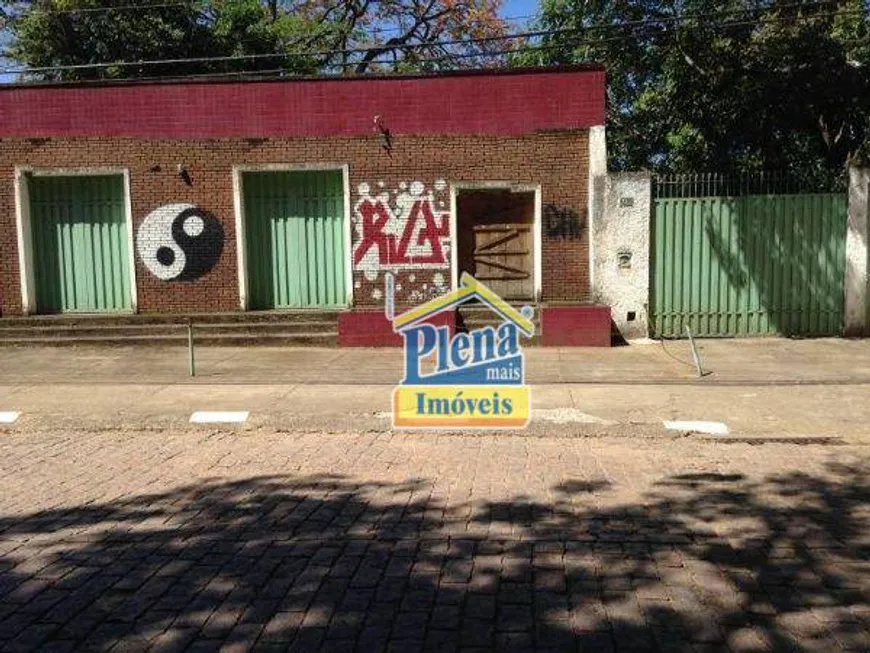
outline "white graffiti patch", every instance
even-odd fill
[[[375,279],[380,271],[408,268],[443,268],[448,264],[450,243],[449,232],[449,213],[436,208],[435,193],[419,181],[399,182],[397,189],[393,192],[382,190],[376,194],[372,194],[372,185],[365,182],[359,184],[357,188],[359,198],[355,205],[353,219],[358,238],[354,246],[354,267],[362,271],[369,280]],[[445,180],[437,180],[433,186],[442,193],[446,188]],[[377,182],[376,187],[383,189],[383,182]]]

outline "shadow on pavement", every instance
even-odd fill
[[[520,497],[500,503],[444,505],[423,479],[397,484],[357,483],[341,477],[258,477],[236,482],[209,481],[108,504],[95,504],[0,519],[0,647],[4,650],[288,650],[407,651],[498,650],[502,651],[713,650],[870,649],[868,586],[870,488],[861,469],[834,465],[825,478],[793,473],[754,481],[737,474],[685,474],[665,478],[638,503],[596,508],[610,489],[607,481],[572,481],[553,488],[553,502],[543,503]]]

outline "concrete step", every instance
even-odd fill
[[[496,315],[490,307],[477,304],[467,304],[457,307],[458,314],[465,316],[471,319],[491,317],[496,320]],[[536,318],[539,314],[540,310],[540,306],[535,304],[508,302],[512,307],[518,310],[527,305],[532,307]]]
[[[106,324],[98,323],[91,325],[86,324],[21,326],[17,327],[6,326],[0,329],[0,338],[28,338],[32,339],[89,337],[96,338],[114,338],[150,336],[162,336],[187,337],[187,324]],[[318,333],[337,333],[336,322],[310,321],[299,322],[261,322],[245,323],[239,322],[194,324],[194,337],[199,338],[221,335],[252,336],[262,337],[277,334]]]
[[[540,345],[542,333],[541,332],[540,327],[536,327],[535,335],[531,338],[527,339],[521,335],[520,338],[520,344],[523,346],[536,346]],[[471,328],[459,329],[459,332],[470,333],[482,327],[477,327]]]
[[[60,346],[93,345],[119,346],[128,345],[186,345],[188,319],[193,324],[195,341],[198,345],[231,346],[269,345],[278,346],[336,346],[338,338],[338,310],[296,310],[292,311],[268,311],[182,314],[73,315],[72,314],[0,318],[0,346],[32,346],[43,345]]]
[[[210,313],[168,314],[71,314],[0,317],[0,329],[42,326],[69,326],[118,325],[162,325],[173,324],[186,325],[189,319],[194,325],[207,324],[252,323],[325,322],[337,323],[340,310],[302,309],[282,311],[245,311]]]
[[[496,327],[502,323],[502,319],[488,307],[470,304],[461,306],[457,310],[457,329],[464,332],[469,332],[478,329],[490,326]],[[541,334],[539,306],[532,304],[524,303],[510,302],[511,305],[518,309],[525,305],[532,305],[534,309],[533,321],[536,326],[536,336],[531,342],[525,340],[525,344],[537,344],[533,341]]]
[[[457,323],[457,331],[467,333],[490,326],[497,328],[500,323],[501,322],[485,323],[461,324]],[[539,337],[542,333],[540,324],[536,323],[535,326],[535,337]],[[534,344],[526,340],[522,340],[524,344]]]
[[[469,303],[463,304],[457,308],[458,311],[471,314],[476,313],[492,313],[492,309],[486,305],[478,302],[476,303]],[[541,306],[533,302],[524,302],[508,301],[507,303],[518,310],[525,306],[530,306],[537,311]]]
[[[52,336],[40,337],[8,337],[0,336],[0,347],[19,346],[52,346],[69,347],[89,345],[112,346],[135,346],[139,345],[158,346],[187,346],[187,334],[175,335],[121,335],[56,337]],[[312,333],[289,333],[279,332],[259,335],[231,335],[221,334],[196,336],[195,341],[196,346],[290,346],[335,347],[338,343],[337,333],[316,332]]]
[[[458,316],[463,323],[473,325],[494,325],[503,322],[502,318],[494,314],[487,316],[466,316],[462,315]],[[531,320],[538,325],[540,322],[539,316],[535,315]]]

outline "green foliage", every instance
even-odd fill
[[[169,3],[165,0],[150,0],[137,10],[128,10],[129,0],[60,2],[41,0],[19,7],[13,19],[11,57],[31,68],[123,61],[152,61],[170,59],[204,58],[278,52],[294,40],[294,20],[272,20],[266,7],[257,0],[220,0],[174,4],[170,6],[147,6]],[[317,64],[309,55],[291,59],[154,64],[37,72],[30,77],[51,80],[70,80],[121,77],[142,77],[281,68],[297,72],[312,72]],[[107,11],[75,11],[90,9],[106,7]],[[305,31],[299,26],[295,31],[301,35]]]
[[[32,69],[23,78],[42,80],[71,80],[272,71],[301,74],[438,69],[431,59],[439,56],[477,51],[474,43],[445,48],[438,41],[496,35],[505,28],[497,13],[500,0],[220,0],[146,0],[139,9],[129,10],[132,0],[37,0],[10,4],[12,41],[9,57]],[[106,62],[134,62],[217,57],[237,59],[49,70],[58,66],[77,66]]]
[[[608,145],[612,168],[621,169],[649,169],[674,172],[784,170],[822,180],[842,173],[844,164],[866,162],[870,109],[870,42],[868,38],[868,4],[862,0],[839,0],[827,3],[759,0],[653,2],[636,0],[610,2],[582,0],[544,0],[540,22],[542,29],[572,29],[544,37],[539,45],[517,57],[515,63],[536,65],[596,62],[606,65],[608,80]]]

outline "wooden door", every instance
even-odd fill
[[[460,193],[458,200],[459,241],[459,272],[467,271],[502,297],[509,300],[534,300],[534,194],[529,192],[515,193],[505,190],[474,190]]]

